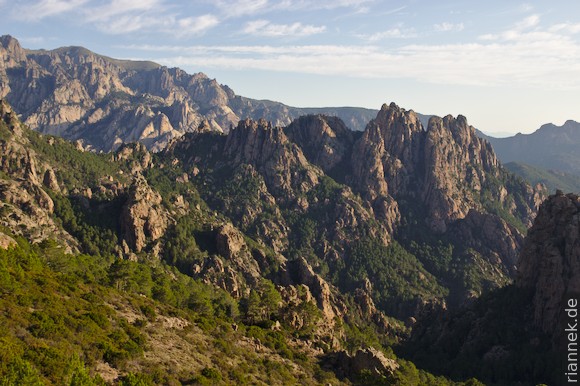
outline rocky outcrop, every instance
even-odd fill
[[[0,206],[2,213],[0,217],[0,225],[8,228],[14,235],[23,236],[34,243],[49,239],[57,239],[64,244],[68,252],[76,250],[78,244],[69,234],[56,224],[53,218],[54,202],[45,190],[46,186],[43,182],[49,183],[53,188],[58,188],[56,177],[50,166],[40,161],[38,156],[32,148],[26,133],[27,128],[22,125],[14,111],[4,100],[0,100],[0,130],[2,134],[0,141],[0,171],[10,177],[0,179]]]
[[[159,240],[165,233],[170,221],[169,215],[162,205],[162,197],[150,187],[142,176],[138,175],[133,184],[129,189],[128,198],[123,208],[121,216],[121,227],[123,238],[127,243],[129,247],[137,253],[142,251],[146,246]]]
[[[226,259],[227,263],[233,267],[238,272],[242,273],[247,284],[251,286],[259,283],[261,271],[259,263],[255,258],[256,256],[264,258],[259,252],[253,253],[246,243],[241,232],[233,227],[231,224],[226,224],[217,229],[216,242],[218,253]]]
[[[345,351],[340,351],[332,355],[326,363],[336,370],[338,375],[344,377],[352,377],[360,374],[365,370],[376,376],[387,376],[391,375],[399,368],[399,364],[394,360],[386,357],[384,353],[371,347],[369,348],[359,349],[352,355]]]
[[[537,216],[524,241],[517,264],[517,274],[514,284],[491,292],[454,311],[435,309],[422,315],[413,329],[411,339],[405,343],[406,349],[415,363],[438,373],[475,376],[485,382],[503,384],[561,384],[563,379],[561,371],[553,371],[558,368],[564,369],[566,365],[566,352],[571,348],[569,332],[574,329],[576,306],[572,307],[567,303],[570,298],[577,299],[580,292],[580,197],[575,194],[558,193],[549,197],[541,206]],[[525,371],[531,366],[535,368],[533,372]]]
[[[11,237],[3,233],[0,233],[0,248],[3,249],[8,249],[17,245],[16,241]]]
[[[347,310],[345,305],[331,290],[331,286],[319,275],[315,273],[310,265],[305,259],[301,258],[296,260],[289,262],[286,268],[286,276],[282,275],[282,284],[287,285],[302,284],[308,287],[312,295],[316,301],[318,307],[321,311],[324,319],[329,327],[335,326],[337,316],[339,318],[346,314]]]
[[[43,185],[48,188],[56,192],[60,192],[60,187],[55,173],[53,169],[47,169],[44,174],[43,181]]]
[[[541,206],[533,226],[529,231],[522,250],[518,264],[518,275],[515,282],[518,287],[534,289],[533,307],[535,324],[545,332],[552,334],[560,332],[562,312],[566,307],[566,303],[568,296],[577,296],[580,292],[580,197],[575,194],[564,194],[560,192],[549,197]]]

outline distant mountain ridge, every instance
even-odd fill
[[[533,133],[529,134],[523,134],[519,133],[514,136],[505,138],[493,138],[478,131],[478,135],[491,143],[501,161],[505,164],[512,162],[524,163],[547,170],[551,169],[580,176],[580,123],[569,119],[561,126],[546,123]]]
[[[523,163],[515,162],[510,162],[504,165],[504,167],[513,173],[520,176],[533,185],[540,183],[546,186],[546,187],[550,193],[554,193],[558,190],[569,192],[580,192],[580,176],[577,175],[554,170],[547,170]]]
[[[52,50],[25,50],[12,36],[1,36],[0,41],[0,98],[5,98],[21,116],[23,121],[32,128],[46,134],[58,135],[70,140],[79,140],[90,149],[108,151],[119,148],[124,143],[139,141],[154,151],[161,150],[172,140],[186,133],[207,130],[227,132],[245,118],[259,119],[264,118],[279,126],[288,125],[294,118],[309,114],[323,114],[339,116],[352,130],[363,130],[367,123],[376,116],[377,110],[349,107],[325,108],[296,108],[272,101],[251,99],[236,95],[234,91],[201,73],[191,75],[177,68],[168,68],[152,62],[120,60],[96,54],[83,47],[65,47]]]

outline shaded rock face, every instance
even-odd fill
[[[451,224],[448,231],[452,238],[460,242],[467,248],[472,248],[479,251],[495,266],[501,270],[503,266],[507,270],[506,274],[512,278],[516,272],[516,266],[520,250],[523,243],[523,237],[518,230],[513,227],[497,216],[481,213],[475,210],[470,210],[466,217],[463,219]]]
[[[169,224],[169,216],[167,212],[161,205],[162,200],[161,196],[150,188],[146,181],[142,176],[138,176],[129,190],[129,196],[127,201],[123,208],[121,216],[121,228],[124,239],[131,248],[136,252],[141,252],[148,244],[159,240],[165,233]]]
[[[329,173],[338,165],[345,160],[350,153],[354,139],[354,135],[339,118],[320,115],[309,115],[295,120],[284,130],[290,140],[301,148],[309,162],[320,167],[325,173]]]
[[[545,332],[552,334],[557,332],[561,325],[561,311],[567,307],[564,303],[568,296],[580,294],[580,196],[573,194],[565,195],[559,192],[549,197],[541,206],[533,226],[529,231],[518,262],[518,274],[515,282],[517,286],[524,288],[531,288],[535,290],[533,301],[534,319],[535,324]]]

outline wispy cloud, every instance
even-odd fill
[[[223,13],[224,17],[240,17],[248,15],[250,16],[258,14],[263,12],[272,7],[268,0],[215,0],[214,5]]]
[[[460,31],[464,30],[464,25],[463,23],[459,23],[455,24],[447,22],[443,22],[443,23],[433,25],[434,30],[440,32]]]
[[[208,30],[215,27],[219,24],[219,20],[216,16],[209,14],[196,17],[190,17],[178,19],[176,24],[178,28],[177,32],[179,36],[196,35],[203,34]]]
[[[112,0],[105,4],[87,8],[85,14],[88,21],[105,21],[110,20],[118,16],[126,16],[124,15],[140,12],[163,9],[163,5],[160,0]]]
[[[342,8],[354,9],[356,13],[364,13],[369,11],[368,5],[376,0],[283,0],[279,1],[259,0],[216,0],[213,3],[220,11],[225,18],[235,18],[245,16],[254,16],[275,11],[284,11],[295,12],[307,10],[311,11],[320,10],[332,10]]]
[[[576,24],[556,25],[542,28],[540,24],[533,22],[527,30],[519,31],[516,37],[510,36],[511,29],[499,34],[493,40],[470,43],[439,45],[414,44],[388,49],[376,45],[354,46],[331,45],[241,46],[194,46],[190,47],[170,46],[159,47],[151,46],[134,46],[130,48],[155,51],[166,57],[159,62],[172,66],[202,67],[233,69],[248,69],[368,78],[398,79],[407,78],[419,81],[444,85],[510,86],[540,87],[551,89],[580,89],[580,43],[570,37],[577,31]],[[187,56],[181,56],[182,52],[188,52]]]
[[[400,28],[393,28],[388,30],[368,35],[360,35],[360,37],[371,42],[376,42],[387,39],[402,39],[418,37],[414,29],[406,29],[404,30]]]
[[[93,27],[107,34],[115,35],[136,33],[142,31],[147,31],[180,37],[185,37],[195,35],[200,35],[219,24],[219,20],[215,15],[207,14],[192,16],[183,16],[178,13],[179,9],[168,4],[166,0],[106,0],[102,1],[92,0],[40,0],[36,1],[22,1],[12,10],[12,17],[21,20],[32,22],[65,14],[71,14],[79,22]]]
[[[536,14],[534,14],[524,19],[516,24],[515,27],[516,30],[524,30],[537,26],[540,22],[540,16]]]
[[[209,14],[196,17],[179,18],[172,15],[155,16],[149,15],[123,15],[98,22],[97,27],[104,32],[108,34],[118,35],[136,32],[144,30],[152,30],[169,35],[173,35],[178,38],[196,35],[200,35],[219,24],[219,20],[214,16]]]
[[[387,12],[382,12],[381,15],[385,16],[398,13],[406,9],[408,7],[406,6],[402,6],[400,7],[386,11]]]
[[[389,39],[403,39],[414,38],[418,36],[417,31],[413,28],[405,28],[403,24],[400,23],[395,26],[387,30],[374,33],[370,34],[361,34],[355,35],[359,38],[367,41],[373,43]]]
[[[525,3],[520,5],[520,10],[523,12],[530,12],[534,10],[534,6],[528,3]]]
[[[41,0],[32,3],[26,2],[18,5],[14,7],[11,13],[12,17],[18,20],[31,21],[37,21],[52,16],[61,15],[77,9],[88,2],[88,0]]]
[[[275,37],[302,37],[322,33],[326,30],[326,26],[320,26],[304,25],[299,22],[287,25],[285,24],[274,24],[266,20],[255,20],[257,21],[248,22],[245,26],[243,30],[244,33],[258,36]]]
[[[534,14],[523,19],[517,22],[510,28],[498,34],[486,34],[479,36],[479,39],[484,41],[501,40],[510,40],[515,41],[533,36],[537,39],[539,37],[545,35],[545,32],[539,31],[530,31],[532,28],[537,27],[540,23],[540,15]]]
[[[315,10],[320,9],[324,9],[331,10],[329,9],[348,8],[355,9],[366,8],[369,4],[374,2],[374,0],[282,0],[274,7],[278,8],[299,10],[308,9]]]
[[[561,23],[553,26],[549,28],[549,32],[557,33],[560,32],[572,34],[575,34],[580,33],[580,23]]]

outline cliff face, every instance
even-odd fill
[[[486,182],[495,179],[506,173],[500,169],[498,161],[489,143],[477,137],[474,128],[468,125],[465,117],[431,117],[428,128],[423,128],[419,117],[412,111],[407,111],[393,104],[384,105],[375,120],[371,121],[361,138],[355,143],[352,158],[353,171],[350,179],[354,187],[372,202],[390,201],[410,196],[415,200],[419,200],[426,209],[426,220],[432,230],[443,233],[450,222],[464,218],[472,208],[483,212],[482,196],[484,192],[504,203],[507,193],[504,186],[492,186],[490,190],[486,191]],[[530,223],[535,208],[532,207],[525,219],[525,223]],[[527,197],[529,202],[533,202],[533,197]]]
[[[580,199],[579,195],[558,193],[544,202],[541,206],[533,226],[529,231],[518,261],[518,272],[516,283],[517,287],[534,289],[533,306],[535,324],[545,332],[552,334],[556,333],[562,324],[560,318],[562,310],[566,308],[567,297],[573,295],[577,296],[580,292]]]

